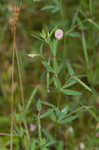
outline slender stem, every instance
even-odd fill
[[[16,31],[15,30],[15,26],[13,26],[13,45],[12,54],[13,52],[12,57],[12,82],[11,95],[11,122],[10,135],[10,150],[13,150],[13,133],[14,119],[14,63],[15,49],[16,46],[15,41]]]
[[[62,4],[62,2],[64,1],[60,0],[60,14],[62,18],[62,21],[64,21],[64,14]]]
[[[39,138],[40,144],[42,139],[41,129],[40,116],[40,111],[38,114],[38,132]]]
[[[68,36],[64,35],[64,45],[63,54],[63,58],[66,58],[67,60],[68,54],[66,43],[67,37]]]
[[[63,2],[64,1],[60,0],[60,13],[62,20],[61,18],[63,25],[65,22],[65,18],[63,8]],[[68,54],[67,53],[66,40],[66,35],[64,35],[64,43],[63,54],[63,58],[66,58]],[[64,32],[66,27],[65,26],[64,27],[63,26]]]
[[[19,76],[20,86],[21,94],[23,109],[25,105],[24,98],[23,86],[21,74],[19,61],[17,50],[15,50],[17,61],[18,70]]]
[[[25,106],[24,97],[23,86],[21,74],[19,60],[17,50],[15,49],[17,61],[18,70],[19,76],[20,85],[21,95],[23,108],[23,110]],[[26,130],[27,140],[28,138],[28,145],[30,142],[30,138],[28,129],[27,124],[27,122],[25,118],[23,122]]]
[[[61,94],[59,90],[58,95],[57,107],[59,108],[61,103]]]
[[[93,0],[89,0],[89,8],[91,16],[93,15]]]
[[[16,54],[17,63],[19,76],[20,85],[21,95],[23,108],[23,110],[25,105],[24,101],[24,97],[23,86],[21,74],[19,60],[16,47],[16,26],[14,23],[12,32],[13,34],[13,49],[12,64],[12,82],[11,97],[11,101],[12,99],[11,104],[11,124],[10,135],[11,133],[10,138],[10,150],[13,150],[13,133],[14,119],[14,60],[15,62],[14,58],[15,54]],[[28,144],[29,146],[30,141],[29,130],[28,132],[27,122],[25,118],[23,122],[24,124],[24,126],[26,130],[26,132]]]

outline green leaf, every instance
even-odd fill
[[[43,11],[50,11],[51,13],[55,13],[59,11],[60,9],[61,8],[56,5],[47,5],[42,8],[40,9]]]
[[[57,117],[60,117],[61,116],[61,112],[59,108],[56,108],[55,111]]]
[[[42,56],[43,52],[43,49],[44,43],[42,43],[40,47],[40,53]]]
[[[93,93],[92,89],[87,86],[86,84],[76,77],[73,77],[74,79],[86,89],[92,93]]]
[[[30,106],[33,101],[33,99],[38,89],[38,87],[36,87],[33,91],[28,101],[27,100],[26,108],[25,106],[24,110],[20,110],[23,112],[18,116],[17,114],[17,119],[18,121],[18,117],[20,121],[24,120],[24,118],[27,114],[29,111],[28,111]]]
[[[56,116],[54,112],[51,114],[50,115],[50,119],[55,122],[56,122],[57,118],[56,120]]]
[[[40,142],[40,146],[42,146],[46,144],[47,140],[45,138],[41,138]]]
[[[53,141],[54,139],[54,138],[51,134],[47,129],[43,128],[42,131],[44,135],[45,136],[46,136],[49,141]]]
[[[49,142],[44,146],[48,147],[55,144],[57,142],[54,140]]]
[[[44,40],[46,37],[46,33],[43,29],[42,32],[41,31],[40,35]]]
[[[36,150],[36,142],[37,142],[34,138],[31,144],[31,150]]]
[[[69,107],[68,106],[64,107],[61,111],[61,112],[58,117],[60,121],[61,119],[62,121],[63,117],[64,119],[69,110]]]
[[[58,27],[58,25],[56,25],[50,32],[48,36],[48,38],[50,38],[54,32],[55,32]]]
[[[62,88],[66,88],[70,87],[78,82],[72,79],[67,81],[66,82]]]
[[[40,36],[41,35],[34,32],[32,35],[32,37],[33,37],[43,42],[44,42],[44,38],[43,40]]]
[[[56,13],[56,12],[60,11],[60,7],[54,7],[56,8],[51,11],[52,13]]]
[[[74,75],[74,70],[73,70],[71,65],[68,59],[66,62],[69,74],[72,76]]]
[[[54,73],[56,72],[54,70],[47,62],[43,61],[42,62],[42,63],[47,70],[48,71]]]
[[[82,43],[84,55],[87,69],[89,68],[89,62],[87,49],[86,41],[84,32],[82,32]]]
[[[99,122],[99,117],[97,116],[96,115],[92,109],[88,109],[88,111],[97,122]]]
[[[56,107],[54,105],[49,103],[45,101],[41,101],[40,99],[40,103],[47,106],[54,108]]]
[[[58,149],[56,150],[63,150],[64,148],[64,142],[62,141],[60,141],[58,145]]]
[[[59,70],[59,68],[55,55],[53,61],[55,73],[58,74]]]
[[[75,14],[74,12],[74,16],[72,20],[72,26],[76,24],[77,18],[80,10],[78,9],[80,8],[77,8]]]
[[[41,9],[41,10],[46,11],[50,10],[55,8],[55,5],[47,5],[42,8]]]
[[[99,30],[99,25],[92,20],[90,19],[87,20],[91,23]]]
[[[55,85],[57,89],[60,89],[61,88],[61,84],[60,80],[56,77],[55,76],[54,81]]]
[[[77,91],[66,89],[61,89],[61,92],[64,94],[68,95],[72,95],[76,96],[77,95],[81,95],[81,93]]]
[[[76,32],[72,32],[68,34],[70,37],[80,37],[80,33]]]
[[[85,29],[84,28],[83,24],[79,17],[77,17],[77,21],[79,25],[79,29],[81,30]]]
[[[60,121],[57,121],[61,124],[65,124],[74,120],[79,116],[76,115],[74,116],[72,116]]]
[[[40,112],[42,108],[42,105],[40,100],[39,99],[36,105],[38,111]]]
[[[81,9],[79,9],[80,14],[84,17],[87,18],[87,16],[86,12],[85,12]]]
[[[56,58],[55,59],[57,48],[58,40],[54,39],[56,40],[51,41],[49,47],[50,45],[50,49],[54,57],[55,60]]]
[[[27,102],[25,110],[28,110],[30,106],[33,101],[33,99],[38,90],[39,87],[36,87],[33,91],[28,101]]]
[[[41,115],[40,114],[40,119],[47,117],[51,114],[53,113],[53,109],[50,109],[47,111]]]

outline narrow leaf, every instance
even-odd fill
[[[67,59],[66,63],[67,65],[68,71],[71,76],[74,75],[74,72],[71,65],[69,61]]]
[[[56,77],[55,76],[54,81],[55,85],[57,89],[60,89],[61,88],[61,84],[60,80]]]
[[[42,105],[40,101],[41,100],[38,101],[36,106],[38,111],[40,112],[42,107]]]
[[[31,150],[36,150],[36,142],[37,142],[34,138],[31,144]]]
[[[55,122],[56,122],[57,119],[55,113],[54,112],[50,115],[50,119]]]
[[[99,122],[99,117],[97,116],[96,115],[92,109],[88,109],[88,111],[97,122]]]
[[[46,69],[50,72],[55,73],[54,69],[46,62],[44,61],[42,61],[42,63]]]
[[[86,63],[87,70],[89,66],[89,61],[88,57],[87,48],[85,36],[84,32],[82,32],[82,42],[84,55]]]
[[[99,30],[99,25],[92,20],[90,19],[87,20],[91,23]]]
[[[40,119],[47,117],[52,113],[53,113],[53,109],[50,109],[44,113],[41,115],[40,114]]]
[[[72,95],[76,96],[77,95],[81,95],[81,93],[77,91],[73,90],[65,89],[61,89],[61,92],[64,94],[68,95]]]
[[[72,86],[73,85],[77,83],[77,81],[73,80],[70,80],[66,81],[66,82],[63,87],[63,88],[67,88]]]
[[[56,107],[54,105],[47,102],[43,101],[40,100],[41,104],[54,108]]]
[[[80,37],[80,33],[76,32],[72,32],[68,34],[70,35],[68,36],[73,37]]]
[[[38,87],[36,87],[33,91],[27,103],[25,110],[28,110],[30,106],[33,101],[33,99],[35,95],[38,90]]]
[[[49,142],[44,146],[48,147],[56,143],[56,141],[54,140]]]
[[[63,150],[64,148],[64,142],[62,141],[60,141],[58,145],[58,150]]]
[[[43,11],[47,11],[55,8],[55,5],[47,5],[42,8],[40,9]]]
[[[79,116],[76,115],[74,116],[72,116],[58,122],[61,124],[65,124],[74,120]]]
[[[76,77],[73,78],[86,89],[92,93],[93,93],[91,88],[90,88],[83,82],[78,78]]]

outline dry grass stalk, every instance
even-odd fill
[[[13,11],[13,15],[9,20],[9,21],[11,32],[13,36],[13,48],[12,52],[13,50],[12,54],[13,52],[12,57],[12,82],[11,95],[12,99],[11,97],[11,122],[10,137],[10,150],[13,150],[13,138],[14,122],[14,87],[13,89],[14,85],[14,60],[15,62],[14,58],[16,55],[18,69],[19,79],[20,85],[20,89],[22,102],[23,110],[25,106],[24,105],[24,97],[23,86],[21,74],[20,69],[19,59],[18,57],[16,45],[16,25],[18,21],[19,16],[20,8],[19,9],[16,5],[13,10],[14,12]],[[25,118],[23,122],[24,124],[24,126],[26,130],[26,132],[28,143],[28,145],[30,140],[29,133],[27,125],[27,122]]]

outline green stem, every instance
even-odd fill
[[[63,2],[64,1],[60,0],[60,13],[62,20],[61,18],[63,25],[65,22],[65,18],[63,9],[62,4],[63,6]],[[66,58],[67,57],[67,53],[66,42],[66,35],[64,35],[64,43],[63,54],[63,58]],[[64,32],[66,27],[64,26],[63,30],[64,28]]]
[[[90,15],[93,16],[93,6],[94,8],[93,0],[89,0],[89,5]]]
[[[41,129],[40,116],[40,111],[38,114],[38,133],[40,142],[40,144],[42,140]]]
[[[58,99],[57,104],[57,108],[60,108],[61,100],[61,94],[59,90],[58,95]]]
[[[62,18],[62,21],[64,21],[64,14],[62,4],[62,0],[60,0],[60,14]]]

